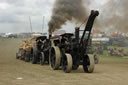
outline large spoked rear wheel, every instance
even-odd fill
[[[40,55],[40,65],[44,65],[45,61],[45,57],[44,52],[41,52]]]
[[[94,60],[94,56],[90,55],[86,55],[85,57],[84,55],[83,62],[83,67],[84,71],[88,73],[92,73],[94,70],[95,64]]]
[[[63,57],[62,60],[62,70],[66,73],[70,73],[72,69],[72,56],[71,55],[66,53]]]
[[[31,59],[32,64],[37,64],[38,51],[36,46],[34,47],[33,48],[33,55]]]
[[[37,53],[34,52],[32,58],[31,62],[33,63],[31,64],[37,64]]]
[[[49,56],[49,61],[50,65],[53,70],[57,70],[59,68],[61,60],[61,53],[59,47],[55,46],[54,46],[50,49]]]
[[[25,59],[24,57],[25,62],[29,62],[30,60],[30,52],[26,52],[25,55]]]

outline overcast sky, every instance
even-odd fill
[[[45,26],[44,32],[47,32],[48,28],[48,25],[47,24],[50,19],[53,5],[55,0],[0,0],[0,32],[10,32],[14,33],[19,32],[17,33],[22,32],[28,32],[32,31],[30,30],[29,17],[30,16],[31,16],[32,26],[33,28],[33,32],[42,32],[42,26],[43,16],[45,16],[45,24],[44,28]],[[101,1],[102,0],[95,0],[90,7],[90,9],[94,9],[92,8],[98,9],[101,4],[102,6],[105,2],[105,0]],[[67,31],[72,31],[72,29],[74,26],[74,24],[69,23],[68,21],[67,24],[62,28],[66,28]]]

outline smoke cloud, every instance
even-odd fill
[[[87,16],[86,11],[86,9],[83,4],[83,0],[56,0],[54,6],[53,11],[52,9],[52,14],[51,19],[48,24],[49,26],[49,33],[51,33],[55,31],[56,30],[60,29],[62,25],[66,23],[67,21],[71,21],[74,20],[78,23],[83,21],[86,17]]]
[[[99,28],[104,28],[108,29],[109,32],[112,31],[126,32],[127,34],[128,30],[128,16],[127,18],[128,14],[128,10],[127,12],[128,4],[127,6],[128,0],[108,0],[108,2],[103,6],[102,10],[101,14],[102,12],[102,16],[99,18],[101,18],[100,21],[102,22],[99,22],[100,26],[99,24]]]
[[[56,30],[60,29],[62,25],[63,25],[68,21],[74,21],[74,20],[78,23],[80,23],[85,19],[88,17],[87,14],[88,12],[86,11],[91,10],[90,5],[91,3],[92,5],[93,0],[56,0],[53,8],[52,13],[51,19],[48,24],[49,26],[49,33],[51,33],[55,31]],[[128,10],[127,12],[128,4],[127,6],[128,0],[105,0],[108,2],[103,5],[99,6],[100,16],[99,16],[95,27],[101,30],[110,32],[115,31],[123,32],[127,33],[128,31]],[[95,7],[94,9],[96,9]]]

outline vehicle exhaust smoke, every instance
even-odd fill
[[[99,22],[101,25],[98,27],[103,28],[107,28],[109,32],[112,31],[116,31],[123,32],[127,33],[128,31],[128,16],[127,18],[128,14],[128,10],[127,12],[128,4],[127,6],[128,0],[121,0],[123,1],[117,0],[108,0],[108,2],[101,8],[102,10],[102,17],[99,18],[101,18]]]
[[[49,33],[51,33],[55,31],[56,30],[61,29],[61,26],[65,24],[67,21],[71,21],[74,20],[78,23],[82,22],[87,16],[86,8],[85,8],[83,4],[83,0],[56,0],[53,8],[52,13],[51,19],[48,24],[49,26]]]

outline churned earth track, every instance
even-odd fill
[[[56,70],[56,71],[51,70],[49,66],[47,65],[41,66],[37,64],[33,65],[34,64],[23,62],[25,61],[18,60],[15,58],[15,54],[18,49],[18,47],[20,44],[22,40],[20,39],[1,39],[0,42],[0,85],[128,85],[128,59],[118,58],[104,57],[100,57],[100,63],[95,66],[95,68],[94,73],[84,73],[82,67],[81,67],[77,70],[73,71],[70,73],[65,73],[60,70]]]

